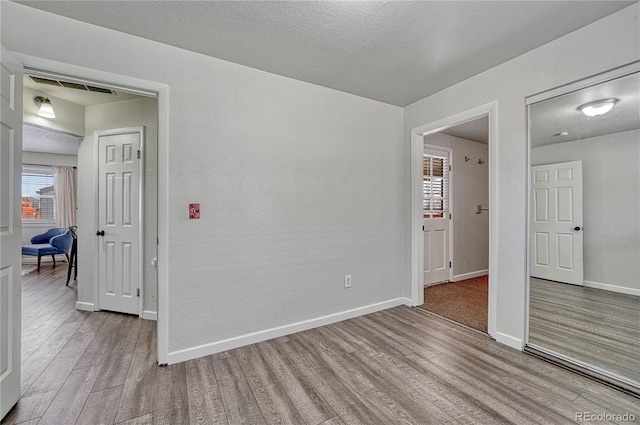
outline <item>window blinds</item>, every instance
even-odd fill
[[[449,165],[448,157],[444,156],[429,155],[425,154],[423,157],[423,210],[425,218],[434,217],[443,217],[448,210],[449,204],[448,200],[449,184]]]

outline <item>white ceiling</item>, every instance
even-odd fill
[[[481,143],[488,144],[489,136],[489,122],[488,117],[484,117],[453,127],[444,130],[440,132],[444,134],[456,137]]]
[[[640,73],[635,73],[630,75],[589,87],[531,105],[530,110],[530,121],[531,147],[536,147],[594,137],[620,132],[640,129]],[[579,106],[590,102],[610,98],[618,99],[617,103],[609,113],[598,117],[587,117],[578,110]],[[567,131],[567,136],[553,136]]]
[[[28,6],[267,71],[400,106],[407,105],[524,53],[634,3],[630,1],[306,1],[40,1],[18,1]]]

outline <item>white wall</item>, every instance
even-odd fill
[[[488,211],[484,211],[480,214],[476,214],[476,205],[480,204],[485,208],[489,207],[488,145],[439,133],[424,136],[425,143],[439,146],[452,148],[452,184],[453,256],[452,260],[454,281],[462,280],[488,272],[489,264],[489,216]],[[479,158],[486,162],[482,165],[478,163]],[[470,157],[469,161],[465,162],[465,156]]]
[[[496,151],[497,193],[494,194],[497,218],[495,225],[497,254],[496,275],[490,277],[496,286],[497,296],[492,303],[496,316],[496,338],[515,347],[524,344],[526,285],[526,263],[527,159],[525,97],[638,60],[640,56],[640,26],[638,20],[640,5],[636,4],[507,62],[406,107],[404,116],[405,200],[405,277],[410,271],[410,139],[410,130],[497,100],[497,142]],[[410,294],[410,282],[405,280],[405,294]]]
[[[170,108],[168,157],[167,174],[168,213],[168,240],[159,241],[168,248],[169,361],[216,349],[215,342],[401,298],[406,277],[403,265],[404,230],[402,119],[403,109],[279,76],[49,14],[11,2],[2,2],[2,43],[12,51],[36,57],[168,84]],[[189,202],[201,203],[201,220],[188,220]],[[344,274],[353,274],[353,287],[347,291],[343,287]],[[33,37],[33,27],[50,35],[45,39]]]
[[[583,169],[584,258],[584,280],[586,285],[600,284],[600,288],[624,291],[624,288],[632,289],[640,296],[640,131],[636,130],[569,142],[550,145],[532,149],[531,165],[539,165],[581,160]]]
[[[157,310],[157,270],[151,267],[151,260],[156,256],[157,224],[157,121],[158,114],[157,100],[148,98],[124,101],[86,107],[85,114],[86,137],[79,144],[78,161],[80,165],[78,169],[78,219],[80,235],[78,251],[80,260],[87,263],[79,269],[78,280],[84,284],[79,288],[78,301],[82,302],[93,303],[94,297],[93,285],[95,284],[92,267],[93,255],[95,247],[95,222],[97,218],[94,209],[95,191],[94,180],[96,171],[94,161],[96,153],[94,135],[94,131],[131,127],[144,126],[145,136],[144,142],[145,186],[144,209],[144,257],[141,261],[144,279],[143,286],[143,309],[145,317],[153,317]]]
[[[84,107],[30,88],[25,86],[23,89],[23,107],[24,111],[23,118],[25,123],[33,124],[39,126],[80,136],[84,135],[84,115],[85,109]],[[35,96],[49,97],[57,117],[54,119],[45,118],[37,115],[39,108],[34,101]]]

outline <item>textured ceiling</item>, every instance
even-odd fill
[[[633,3],[629,1],[418,1],[302,1],[298,2],[252,1],[18,1],[28,6],[267,71],[400,106],[405,106],[597,20]]]
[[[640,129],[640,73],[635,73],[630,75],[589,87],[531,105],[530,109],[531,133],[531,147],[536,147],[594,137],[609,134]],[[610,112],[602,116],[596,117],[587,117],[578,110],[579,105],[608,98],[616,98],[618,102]],[[567,136],[553,136],[563,132],[567,132]]]
[[[28,124],[23,124],[23,151],[71,155],[77,155],[79,137],[56,131]]]

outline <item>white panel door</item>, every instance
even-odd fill
[[[140,177],[141,161],[138,157],[142,138],[142,128],[96,132],[99,157],[98,175],[99,179],[99,227],[96,235],[99,239],[99,309],[139,315],[140,311],[139,295],[138,291],[140,282],[140,236],[141,216]]]
[[[531,276],[540,278],[579,285],[583,285],[583,253],[582,164],[580,160],[572,162],[535,166],[532,169],[531,254]]]
[[[450,227],[449,200],[449,170],[450,158],[449,151],[442,151],[425,148],[423,160],[423,221],[424,243],[424,285],[446,281],[450,279],[449,237]]]
[[[4,417],[18,400],[20,395],[21,305],[21,202],[22,122],[23,107],[22,102],[22,65],[2,46],[0,61],[0,91],[1,105],[0,140],[0,418]]]

